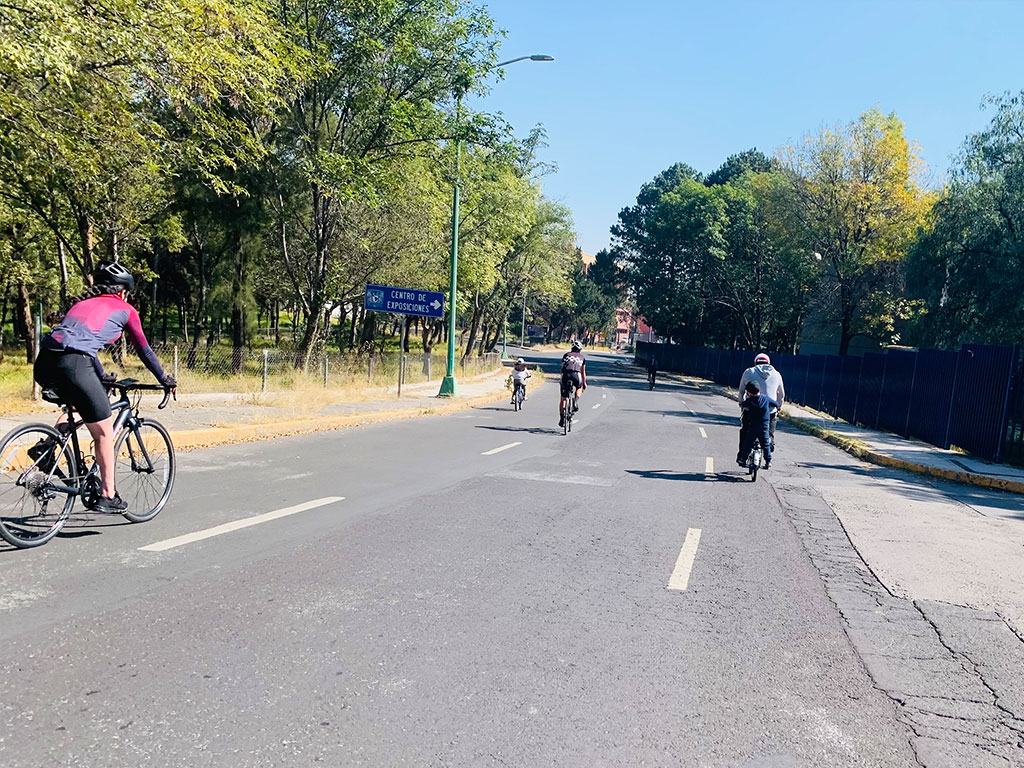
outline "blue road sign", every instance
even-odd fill
[[[367,284],[364,305],[366,310],[431,318],[442,318],[444,313],[444,293],[413,289]]]

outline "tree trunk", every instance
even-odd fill
[[[84,277],[88,285],[92,286],[92,275],[94,268],[94,238],[93,225],[86,214],[81,214],[76,217],[76,222],[81,245],[82,267],[85,273]]]
[[[323,332],[321,312],[314,308],[306,314],[302,338],[296,352],[294,364],[296,368],[307,371],[319,344],[322,343]]]
[[[357,331],[365,310],[361,305],[353,305],[352,320],[349,332],[348,347],[349,351],[355,350],[356,345]]]
[[[474,299],[473,313],[468,336],[463,357],[465,358],[470,356],[475,345],[486,305],[486,303],[482,305],[479,292],[476,292]]]
[[[0,293],[0,363],[4,358],[5,327],[7,319],[8,297],[8,282],[5,280]]]
[[[197,363],[197,352],[198,344],[203,335],[206,313],[207,285],[205,265],[205,251],[201,246],[198,251],[198,273],[199,283],[196,309],[194,317],[192,344],[187,355],[187,365],[189,369],[194,369]]]
[[[27,285],[23,280],[19,280],[17,285],[18,291],[16,297],[16,311],[19,324],[23,330],[23,338],[26,354],[26,360],[31,365],[35,359],[35,347],[34,326],[31,314],[31,301]]]
[[[56,242],[60,275],[60,286],[59,290],[60,306],[60,310],[63,311],[67,304],[68,296],[68,284],[69,278],[67,264],[67,260],[63,242],[59,237]]]

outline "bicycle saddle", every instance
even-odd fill
[[[41,398],[45,401],[56,404],[62,405],[63,401],[59,394],[53,388],[43,388],[41,391]]]

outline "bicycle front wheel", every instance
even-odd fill
[[[76,475],[69,450],[60,451],[60,436],[55,428],[42,424],[27,424],[12,430],[0,443],[0,536],[15,547],[26,548],[38,546],[47,542],[60,531],[74,506],[75,496],[58,492],[51,487],[53,483],[66,484]]]
[[[137,425],[127,427],[120,433],[115,448],[115,481],[118,492],[128,505],[128,509],[122,513],[125,518],[133,522],[145,522],[155,517],[167,503],[173,487],[176,466],[173,446],[169,433],[163,425],[154,420],[140,419]]]

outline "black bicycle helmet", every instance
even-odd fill
[[[99,285],[117,285],[122,286],[129,292],[134,291],[135,283],[133,276],[123,266],[116,262],[108,261],[103,261],[98,264],[93,274],[94,284]]]

